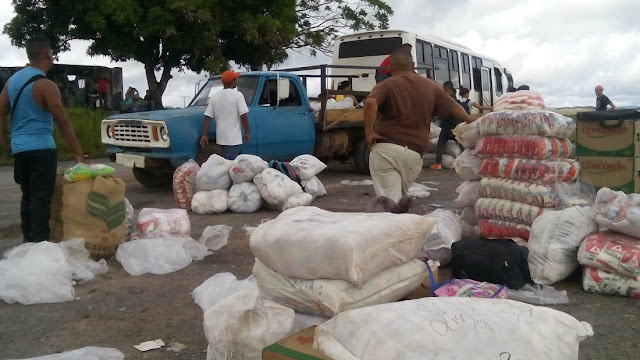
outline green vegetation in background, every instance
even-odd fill
[[[86,108],[75,107],[67,109],[67,114],[85,154],[90,158],[95,158],[106,157],[106,150],[101,141],[100,126],[103,119],[110,115],[110,113],[102,110],[90,110]],[[73,160],[73,155],[59,133],[56,126],[54,124],[54,138],[58,151],[58,161]],[[0,154],[0,165],[13,165],[13,158],[8,154],[3,151]]]

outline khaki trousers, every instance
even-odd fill
[[[423,164],[422,156],[416,152],[405,147],[399,145],[388,143],[378,143],[373,146],[370,155],[369,162],[369,166],[375,190],[377,196],[385,196],[390,198],[396,202],[403,196],[407,194],[409,188],[418,177],[421,172]]]

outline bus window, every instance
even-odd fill
[[[433,52],[431,44],[426,42],[418,41],[416,50],[417,58],[417,63],[420,65],[424,65],[433,66]]]
[[[450,80],[448,53],[447,49],[439,46],[434,46],[433,50],[436,81],[442,86],[445,82]]]
[[[399,37],[394,37],[392,38],[387,38],[367,39],[344,42],[340,44],[338,57],[341,59],[346,58],[350,58],[372,56],[386,56],[391,54],[396,49],[400,48],[402,44],[402,39]]]
[[[497,96],[501,96],[503,93],[503,88],[502,75],[501,71],[497,68],[494,68],[495,79],[496,87],[496,92]]]
[[[449,55],[449,61],[450,77],[453,84],[454,88],[459,88],[460,86],[459,73],[459,59],[457,51],[450,50]]]
[[[416,45],[416,60],[418,64],[424,64],[424,60],[423,43],[419,42],[417,42]]]
[[[462,86],[468,89],[471,89],[471,70],[470,66],[469,55],[467,54],[462,53],[461,55],[462,59],[462,63],[461,70],[462,76],[461,83],[462,81]]]
[[[478,58],[474,57],[472,57],[472,72],[474,88],[475,91],[480,92],[482,91],[482,79],[481,74],[482,60]]]

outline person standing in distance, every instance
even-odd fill
[[[38,242],[48,240],[50,235],[49,223],[51,200],[55,183],[57,164],[57,151],[53,136],[53,125],[55,121],[62,137],[73,153],[75,161],[79,163],[84,162],[84,156],[72,126],[68,119],[63,106],[60,91],[57,85],[45,77],[45,73],[52,69],[54,56],[48,40],[35,38],[27,41],[26,50],[30,65],[15,73],[8,81],[0,95],[0,145],[4,150],[13,154],[14,160],[14,180],[21,186],[22,195],[20,215],[24,242]],[[10,111],[12,115],[11,124],[11,144],[7,144],[6,127],[6,118]]]
[[[414,73],[414,65],[411,53],[404,49],[397,49],[392,53],[390,62],[392,77],[376,85],[366,99],[364,111],[366,141],[370,149],[369,167],[377,196],[387,196],[397,203],[419,175],[423,167],[422,157],[428,148],[430,125],[435,115],[445,118],[452,115],[467,122],[473,122],[479,115],[470,115],[434,81]]]
[[[615,110],[617,108],[614,104],[607,96],[603,94],[603,88],[600,84],[595,87],[596,101],[596,111],[605,111],[607,110],[607,106],[611,106],[611,110]]]
[[[382,81],[392,76],[392,74],[390,64],[391,54],[384,59],[380,65],[381,69],[380,71],[381,75],[376,81],[377,83]],[[409,52],[413,51],[412,50],[412,45],[408,43],[404,43],[401,47],[400,49],[403,49]]]
[[[223,73],[221,78],[224,88],[211,96],[208,106],[205,112],[203,131],[200,141],[200,145],[205,148],[209,145],[208,133],[211,118],[215,118],[216,126],[216,143],[222,147],[223,153],[223,157],[228,160],[234,160],[241,152],[242,143],[250,141],[250,132],[248,118],[248,108],[244,97],[242,93],[236,90],[237,84],[237,79],[241,74],[232,70],[228,70]],[[241,124],[244,129],[244,137],[241,131]]]

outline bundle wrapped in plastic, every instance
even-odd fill
[[[232,181],[229,173],[232,163],[231,161],[227,160],[216,154],[212,154],[209,158],[202,166],[196,177],[196,190],[199,191],[227,190],[231,187]]]
[[[475,155],[475,151],[472,149],[466,149],[455,159],[454,163],[454,167],[458,176],[465,180],[469,181],[476,180],[482,179],[479,173],[482,160]]]
[[[545,107],[542,95],[536,92],[528,90],[521,90],[515,92],[507,93],[498,98],[494,105],[494,111],[507,110],[535,110],[542,109]]]
[[[531,230],[530,226],[508,221],[489,219],[480,219],[478,227],[481,237],[489,239],[520,239],[526,242],[530,237]]]
[[[482,161],[479,170],[479,174],[483,177],[495,177],[537,183],[571,182],[577,179],[580,169],[580,165],[577,161],[571,160],[538,160],[507,158],[487,158]]]
[[[229,191],[223,190],[214,190],[212,191],[198,191],[193,197],[191,210],[197,214],[208,214],[223,213],[228,209],[229,195]]]
[[[302,181],[302,185],[306,193],[311,194],[314,200],[317,197],[327,195],[327,192],[323,184],[318,177],[312,177],[311,179]]]
[[[640,194],[630,194],[628,195],[623,192],[616,192],[607,188],[601,188],[597,194],[595,208],[596,221],[603,227],[635,237],[640,239]]]
[[[627,277],[636,277],[640,276],[640,240],[629,236],[611,231],[598,233],[588,236],[581,245],[579,249],[577,259],[580,264],[604,270],[615,272]]]
[[[327,165],[325,164],[314,156],[306,154],[307,155],[301,155],[293,159],[289,164],[293,166],[297,171],[302,181],[309,180],[317,175],[326,169]]]
[[[476,201],[481,198],[480,189],[481,181],[465,181],[456,189],[456,193],[459,195],[455,201],[456,206],[461,207],[470,207],[475,205]]]
[[[253,181],[258,188],[264,200],[269,204],[279,209],[283,209],[288,199],[293,196],[298,194],[303,193],[302,187],[285,175],[277,170],[270,168],[265,170],[256,176]]]
[[[555,209],[540,208],[536,206],[508,200],[502,199],[480,198],[475,205],[476,213],[480,218],[489,219],[494,219],[508,221],[522,224],[530,226],[536,218],[546,211]]]
[[[99,176],[107,176],[113,174],[115,171],[115,169],[109,166],[101,164],[90,164],[79,163],[69,168],[64,171],[64,179],[68,182],[76,182],[78,181],[94,179]]]
[[[534,159],[546,159],[569,158],[575,156],[575,149],[573,145],[569,140],[539,136],[527,135],[502,135],[498,136],[488,136],[481,139],[477,142],[476,151],[476,155],[482,158],[491,157],[510,157]]]
[[[464,147],[467,149],[471,149],[475,148],[480,136],[477,122],[469,123],[463,122],[455,127],[452,131],[455,136],[457,141]]]
[[[462,240],[462,227],[460,218],[452,212],[447,210],[438,209],[428,214],[424,215],[425,218],[435,220],[436,224],[424,241],[420,255],[425,256],[429,259],[438,262],[442,265],[448,264],[451,260],[451,247],[454,242]]]
[[[587,266],[584,268],[583,279],[583,289],[588,292],[608,294],[612,295],[625,296],[633,298],[640,299],[640,280],[638,277],[630,278],[616,273]]]
[[[173,176],[173,189],[174,197],[178,207],[182,209],[191,209],[191,201],[195,193],[196,181],[196,176],[201,167],[194,160],[190,160],[177,168]]]
[[[481,197],[490,198],[505,199],[515,201],[540,207],[551,208],[556,206],[556,194],[553,186],[513,180],[489,177],[485,177],[480,182],[479,193]]]
[[[163,232],[182,237],[190,235],[191,225],[187,211],[183,209],[166,209],[144,208],[139,213],[137,221],[138,230],[141,235],[148,234],[155,231]]]
[[[233,185],[228,193],[228,208],[235,213],[252,213],[258,210],[263,205],[263,200],[258,188],[253,182],[245,182]]]
[[[256,175],[269,167],[269,164],[258,156],[252,155],[240,154],[231,164],[229,174],[234,184],[245,182],[251,182]]]
[[[553,112],[540,110],[526,110],[522,111],[506,110],[488,113],[477,120],[479,132],[481,136],[496,135],[537,135],[549,137],[555,137],[564,139],[569,138],[575,129],[576,125],[574,120],[559,114]]]

